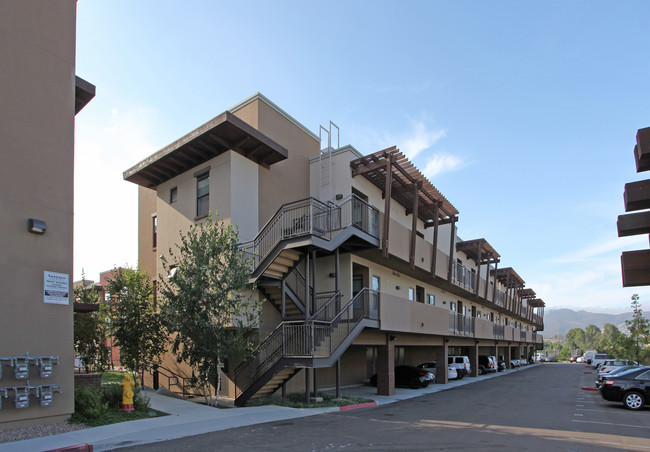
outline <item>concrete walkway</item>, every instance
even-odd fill
[[[147,391],[152,408],[170,414],[167,416],[133,421],[92,428],[29,440],[0,444],[0,451],[35,452],[84,444],[91,444],[94,451],[110,450],[122,447],[151,443],[197,435],[232,428],[315,415],[324,413],[340,411],[340,407],[299,409],[276,406],[270,406],[217,409],[193,402],[163,395],[152,391]],[[513,370],[481,376],[477,378],[466,377],[461,380],[454,380],[445,385],[435,384],[428,387],[414,390],[410,389],[396,388],[394,396],[377,396],[375,387],[365,386],[347,387],[342,391],[344,395],[363,397],[373,400],[379,405],[387,404],[468,384],[524,370],[536,366],[532,365]]]

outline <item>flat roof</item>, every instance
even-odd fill
[[[276,142],[230,112],[226,111],[122,173],[125,180],[147,188],[155,188],[160,184],[202,164],[215,157],[231,150],[266,168],[288,157],[288,150]]]

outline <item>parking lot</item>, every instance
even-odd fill
[[[636,413],[625,409],[621,404],[605,402],[598,392],[582,388],[593,388],[595,372],[583,365],[546,363],[489,377],[465,378],[470,384],[454,385],[444,390],[431,387],[417,390],[399,389],[401,401],[358,410],[324,414],[220,431],[166,442],[129,448],[134,451],[211,450],[305,450],[316,451],[349,450],[359,451],[396,450],[419,451],[424,450],[539,451],[616,451],[625,450],[650,451],[650,407]],[[410,390],[413,397],[407,398]]]

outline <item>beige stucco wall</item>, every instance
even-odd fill
[[[0,1],[0,58],[2,62],[0,90],[0,135],[3,141],[0,156],[0,278],[2,314],[0,318],[1,356],[50,355],[59,356],[60,364],[54,366],[53,377],[45,379],[38,377],[37,366],[29,365],[29,381],[31,385],[60,384],[64,394],[55,394],[52,407],[40,407],[37,397],[31,396],[29,408],[16,410],[11,399],[3,399],[0,423],[64,417],[73,412],[73,338],[72,317],[74,118],[76,0],[63,0],[55,2]],[[63,305],[44,303],[44,271],[68,274],[70,304]],[[4,361],[0,387],[25,385],[27,380],[14,380],[12,368]],[[47,232],[43,235],[30,234],[26,229],[29,217],[47,222]]]

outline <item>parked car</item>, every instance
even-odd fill
[[[426,387],[431,383],[435,382],[435,377],[433,373],[413,366],[401,365],[403,366],[396,366],[394,370],[395,374],[395,385],[398,386],[408,387],[413,389]],[[374,374],[370,379],[371,386],[377,386],[377,374]]]
[[[471,372],[471,368],[469,358],[468,356],[448,356],[448,365],[455,368],[459,374],[458,378],[462,379],[465,375],[469,375]]]
[[[626,408],[633,410],[639,410],[643,408],[647,400],[650,400],[650,367],[641,367],[636,369],[626,371],[616,376],[609,375],[602,381],[602,385],[600,389],[601,396],[607,401],[622,402]]]
[[[612,359],[609,355],[605,354],[595,354],[592,360],[591,361],[591,366],[597,369],[606,361]]]
[[[583,356],[584,360],[584,362],[588,364],[592,364],[592,361],[597,352],[593,350],[589,350],[591,351],[586,351]]]
[[[435,377],[436,371],[436,361],[432,361],[419,364],[415,367],[431,372]],[[448,380],[454,380],[459,378],[457,370],[454,367],[448,366]]]
[[[599,389],[602,385],[602,382],[605,378],[617,376],[630,370],[635,369],[641,367],[640,365],[637,364],[633,365],[628,365],[620,367],[608,373],[599,373],[595,382],[595,386]]]
[[[604,374],[608,374],[616,370],[621,367],[626,366],[631,366],[639,364],[635,362],[630,360],[607,360],[599,367],[598,374],[599,376]]]
[[[558,362],[558,358],[555,356],[550,356],[547,358],[547,362]]]
[[[569,361],[570,363],[574,363],[577,362],[578,357],[577,356],[574,356],[570,357]]]
[[[498,368],[497,360],[495,356],[487,356],[479,355],[478,359],[479,367],[479,374],[494,372],[497,372]]]
[[[585,359],[584,356],[581,356],[576,358],[576,363],[585,363]]]
[[[498,371],[501,372],[506,370],[506,364],[503,356],[499,356],[498,361]]]
[[[519,359],[511,359],[510,366],[511,369],[514,369],[520,367],[520,364]]]

